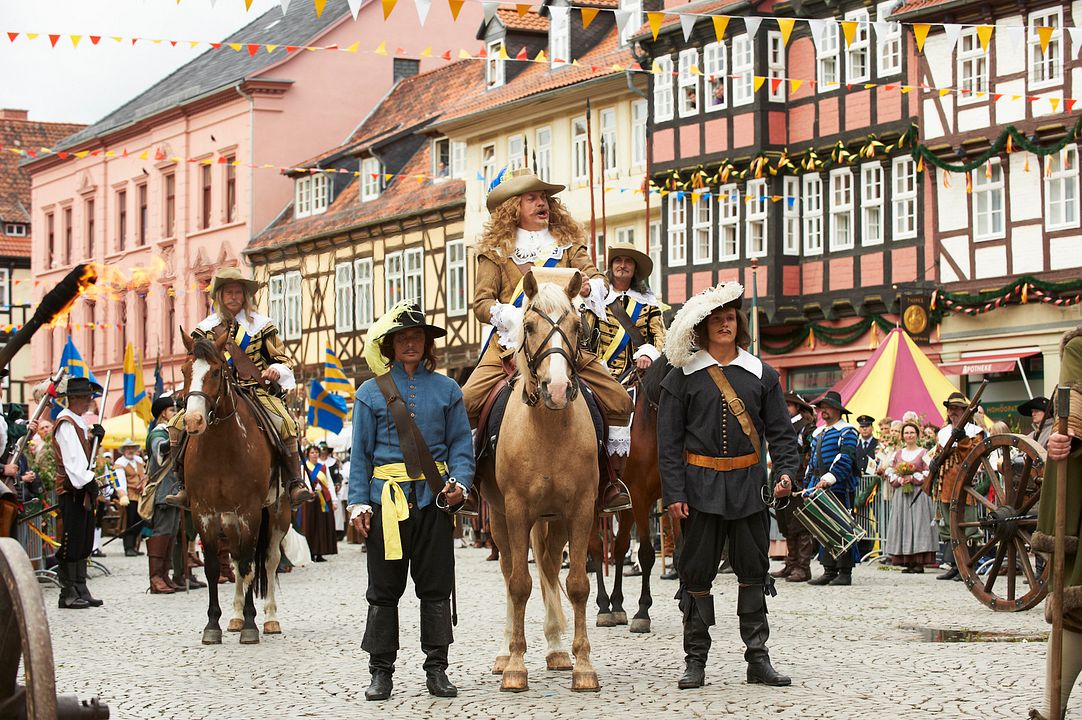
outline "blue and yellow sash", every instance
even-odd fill
[[[604,363],[609,363],[613,358],[618,357],[622,354],[630,342],[630,337],[622,325],[618,324],[618,328],[612,340],[609,344],[603,356]],[[634,305],[629,315],[632,326],[636,324],[639,317],[645,305],[635,300]]]
[[[522,307],[525,298],[524,289],[524,281],[526,274],[524,273],[520,279],[513,294],[511,304],[516,307]],[[560,258],[554,257],[550,257],[543,261],[539,259],[534,262],[534,267],[540,267],[551,268],[556,267]],[[496,332],[495,329],[486,340],[481,352],[482,357]]]
[[[239,349],[246,352],[247,348],[250,344],[252,340],[251,336],[247,332],[241,323],[237,322],[237,329],[232,339]],[[227,350],[224,354],[230,366],[233,366],[233,358]]]

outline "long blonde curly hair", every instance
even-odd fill
[[[503,202],[490,216],[486,222],[481,237],[477,242],[475,248],[477,253],[500,258],[508,258],[514,252],[519,221],[519,196],[514,196]],[[585,233],[581,224],[574,220],[560,200],[552,195],[548,195],[549,209],[549,229],[559,245],[586,244]]]

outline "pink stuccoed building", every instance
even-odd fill
[[[312,178],[312,183],[297,183],[278,169],[299,163],[344,139],[401,77],[442,66],[444,50],[476,49],[475,33],[483,13],[480,3],[465,3],[455,22],[447,4],[434,3],[423,28],[411,4],[402,3],[385,22],[380,1],[365,1],[355,22],[344,0],[330,0],[319,18],[310,3],[293,2],[284,16],[278,8],[270,11],[103,118],[59,143],[65,157],[53,154],[23,163],[32,176],[33,272],[36,300],[77,263],[93,260],[105,266],[105,290],[83,297],[74,307],[67,326],[41,332],[34,338],[32,378],[40,378],[57,367],[68,332],[100,381],[111,368],[119,374],[128,341],[144,356],[144,378],[151,385],[156,358],[160,357],[166,386],[180,383],[179,363],[184,353],[178,327],[189,330],[208,313],[207,284],[217,269],[227,265],[246,269],[241,250],[300,192],[313,213],[324,209],[333,178]],[[123,404],[117,379],[105,413],[113,414]],[[307,46],[350,48],[357,42],[356,51],[295,49]],[[246,45],[257,43],[265,46],[250,54]],[[229,42],[245,45],[239,52],[229,48]],[[387,54],[372,52],[384,41]]]

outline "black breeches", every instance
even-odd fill
[[[182,509],[162,503],[155,505],[153,518],[150,522],[152,536],[159,536],[163,535],[172,537],[177,535],[179,530]]]
[[[741,585],[765,586],[769,564],[768,550],[769,542],[769,516],[766,510],[743,518],[730,520],[717,515],[690,508],[688,518],[682,521],[682,552],[678,568],[682,587],[691,593],[708,593],[716,577],[726,541],[728,541],[728,559]]]
[[[56,553],[57,560],[62,562],[67,561],[83,560],[89,557],[93,548],[95,524],[93,510],[85,507],[86,492],[77,491],[60,494],[58,501],[63,528],[60,546]]]
[[[381,505],[374,506],[369,534],[366,542],[367,550],[368,585],[366,596],[369,606],[395,607],[405,591],[408,576],[412,576],[419,600],[435,602],[450,598],[454,575],[453,532],[452,516],[430,504],[423,508],[412,507],[408,518],[398,524],[401,539],[402,560],[386,560]]]

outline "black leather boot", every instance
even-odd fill
[[[420,601],[420,632],[422,649],[426,656],[424,667],[426,674],[426,684],[429,694],[440,697],[456,697],[458,693],[457,687],[451,683],[446,674],[448,663],[448,648],[453,639],[450,600],[434,601]]]
[[[300,457],[299,446],[290,453],[284,464],[288,476],[287,492],[292,508],[296,509],[302,504],[316,499],[314,492],[309,489],[304,477],[304,472]]]
[[[814,586],[824,586],[832,583],[838,576],[838,571],[834,568],[827,568],[822,575],[814,579],[811,580],[806,584]]]
[[[365,694],[366,700],[385,700],[390,696],[393,684],[392,679],[394,664],[399,646],[398,638],[399,634],[398,607],[369,606],[365,631],[361,645],[362,649],[370,654],[369,668],[371,675],[371,683]]]
[[[83,559],[75,562],[75,572],[76,572],[74,585],[79,598],[87,602],[90,607],[99,607],[104,604],[102,600],[94,598],[90,593],[87,584],[87,573],[88,559]]]
[[[678,689],[690,689],[702,687],[705,683],[705,666],[711,644],[709,629],[714,623],[714,611],[712,594],[692,595],[684,591],[681,606],[684,615],[683,628],[683,641],[685,653],[685,672],[678,681]]]
[[[746,679],[749,684],[765,684],[771,686],[787,686],[791,684],[791,679],[776,672],[771,664],[766,644],[769,637],[769,628],[766,615],[767,611],[764,591],[762,585],[740,586],[738,592],[738,608],[739,626],[741,637],[746,646],[745,659],[748,663]]]
[[[74,584],[76,575],[75,569],[76,561],[59,561],[57,567],[57,575],[61,588],[58,604],[59,609],[88,609],[91,605],[79,596]]]

